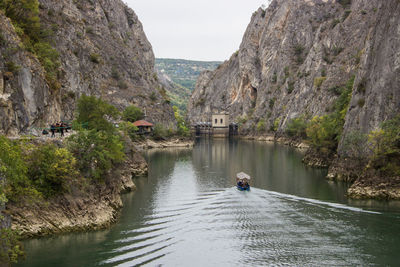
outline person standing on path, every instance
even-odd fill
[[[55,137],[55,133],[56,129],[54,125],[55,124],[51,124],[50,126],[50,130],[52,134],[51,137]]]
[[[60,125],[59,130],[60,128],[61,137],[65,136],[64,135],[64,125],[61,121],[59,124]]]

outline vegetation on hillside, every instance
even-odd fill
[[[100,179],[104,179],[104,175],[116,164],[124,160],[123,144],[115,126],[109,119],[116,119],[119,115],[118,109],[99,98],[84,95],[78,100],[77,111],[77,116],[74,124],[78,130],[76,134],[68,138],[67,145],[68,148],[77,160],[78,168],[83,175],[90,178]],[[86,127],[78,127],[83,124]]]
[[[392,119],[388,120],[384,122],[380,128],[370,133],[368,139],[370,147],[372,151],[370,166],[379,171],[386,176],[400,176],[400,114],[398,114]]]
[[[169,77],[175,85],[172,89],[171,87],[167,93],[173,105],[178,107],[182,112],[186,112],[187,103],[193,90],[194,90],[197,79],[201,72],[208,70],[212,70],[216,69],[221,62],[210,62],[196,61],[177,59],[156,59],[156,67],[159,72],[163,73]]]

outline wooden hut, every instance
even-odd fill
[[[132,124],[137,127],[138,127],[139,131],[137,132],[140,134],[147,134],[152,132],[154,125],[151,123],[144,120],[138,120],[140,121],[136,121]]]

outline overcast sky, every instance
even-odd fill
[[[266,4],[268,0],[125,0],[126,3],[135,11],[143,25],[147,37],[151,43],[156,57],[161,58],[175,58],[214,61],[212,60],[222,61],[228,59],[239,47],[241,40],[246,28],[250,21],[252,13],[258,9],[262,4]]]

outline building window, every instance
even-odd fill
[[[215,124],[219,123],[218,122],[217,118],[216,120],[215,118]]]
[[[220,119],[220,123],[223,124],[223,119]]]

